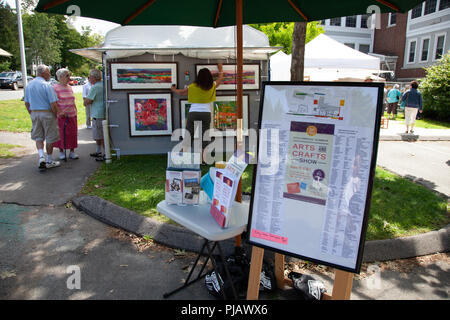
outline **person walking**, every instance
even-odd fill
[[[59,148],[60,152],[59,160],[66,160],[66,150],[70,149],[69,159],[77,159],[80,157],[74,152],[78,145],[78,135],[77,112],[73,90],[69,84],[70,80],[70,70],[63,68],[56,71],[56,76],[59,82],[52,87],[54,89],[58,98],[58,102],[57,103],[60,111],[57,118],[59,130],[60,140],[55,143],[53,146]]]
[[[91,104],[92,128],[93,139],[96,141],[96,151],[89,156],[95,157],[96,161],[104,161],[105,159],[104,152],[102,154],[102,149],[104,150],[104,144],[103,127],[102,122],[105,118],[106,113],[104,100],[103,89],[102,75],[101,71],[96,69],[91,69],[89,77],[89,81],[92,85],[86,98],[85,99],[87,104]]]
[[[175,93],[181,95],[188,95],[188,101],[191,105],[187,117],[186,129],[190,134],[192,140],[194,137],[195,122],[201,122],[202,128],[201,139],[203,139],[205,132],[210,128],[211,118],[211,103],[216,100],[216,90],[220,85],[223,78],[223,66],[220,62],[218,65],[218,77],[215,82],[209,68],[202,68],[198,73],[194,82],[184,89],[177,89],[175,85],[172,85],[171,90]],[[188,143],[192,145],[191,140],[186,142],[186,148]],[[205,147],[205,142],[203,142],[202,149]]]
[[[92,128],[91,123],[91,104],[88,104],[86,99],[88,95],[89,91],[92,86],[91,82],[88,80],[83,86],[82,90],[83,104],[85,106],[86,118],[86,126],[89,130],[90,129]]]
[[[388,107],[387,111],[389,119],[393,119],[395,120],[397,116],[397,111],[398,103],[402,95],[399,89],[399,85],[397,84],[396,83],[392,89],[388,91],[387,95],[387,99]],[[392,118],[391,116],[392,113]]]
[[[411,128],[409,133],[414,133],[414,126],[418,110],[421,114],[423,110],[423,104],[422,97],[421,93],[417,90],[418,88],[418,81],[412,81],[410,85],[412,87],[404,93],[401,99],[401,103],[405,101],[405,116],[406,132],[407,134],[410,126]]]
[[[60,166],[60,162],[52,160],[53,144],[60,139],[57,121],[57,114],[60,113],[64,114],[64,111],[60,111],[57,103],[58,99],[54,90],[46,81],[50,80],[50,71],[48,66],[44,65],[38,65],[36,70],[37,74],[36,78],[28,84],[25,89],[24,102],[32,122],[31,139],[35,141],[39,157],[38,167],[40,171]],[[44,152],[44,139],[47,153],[46,158]]]

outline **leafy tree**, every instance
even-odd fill
[[[294,26],[294,22],[275,22],[277,23],[259,24],[251,24],[252,27],[259,30],[263,32],[268,36],[270,45],[273,46],[282,46],[282,51],[287,54],[291,54],[293,38]],[[320,22],[316,21],[307,24],[306,36],[305,43],[307,43],[313,39],[320,34],[324,32],[324,29],[321,27]]]
[[[319,21],[315,21],[310,23],[300,22],[291,22],[289,23],[283,22],[264,24],[252,24],[251,26],[263,32],[268,36],[270,45],[273,46],[282,46],[282,51],[288,54],[292,54],[291,71],[291,80],[303,80],[304,68],[304,56],[305,44],[324,32],[324,30]]]
[[[55,65],[61,61],[61,41],[57,36],[57,32],[58,30],[55,22],[49,15],[42,13],[35,13],[31,14],[23,14],[23,22],[24,38],[27,55],[27,60],[33,58],[39,57],[45,65]]]
[[[67,67],[74,75],[81,76],[88,76],[90,69],[97,64],[79,55],[70,52],[70,49],[75,49],[89,47],[103,43],[103,37],[96,34],[91,34],[91,30],[90,27],[82,27],[82,31],[80,34],[70,22],[71,20],[61,15],[52,15],[52,18],[55,22],[57,29],[57,36],[61,41],[61,62],[54,66],[56,70],[61,67]]]
[[[450,122],[450,53],[446,53],[438,63],[427,68],[425,68],[426,72],[426,76],[420,84],[419,88],[423,96],[424,112],[423,110],[424,117],[432,118],[437,120]]]
[[[18,32],[16,15],[9,6],[4,7],[0,6],[0,47],[5,50],[12,54],[13,56],[9,58],[3,57],[0,58],[0,72],[7,69],[16,70],[20,70],[20,56],[18,40]]]

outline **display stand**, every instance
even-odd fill
[[[264,253],[264,249],[253,245],[252,252],[248,286],[247,293],[247,300],[258,300],[259,295],[260,277]],[[322,299],[325,300],[349,300],[351,295],[353,277],[353,273],[352,273],[335,269],[335,276],[332,294],[324,293]],[[286,284],[292,287],[292,281],[289,279],[284,277],[284,255],[275,252],[275,275],[278,288],[283,290]]]
[[[365,237],[369,216],[382,112],[383,84],[316,82],[263,82],[259,121],[258,164],[254,169],[248,228],[248,244],[253,245],[247,299],[258,299],[259,279],[265,249],[275,251],[275,269],[278,287],[282,288],[293,282],[284,278],[284,254],[336,269],[332,294],[322,295],[321,299],[344,300],[350,298],[354,273],[359,273],[362,262]]]
[[[206,275],[205,267],[210,259],[216,272],[217,268],[213,253],[217,249],[219,255],[224,262],[224,257],[220,242],[225,240],[234,238],[242,233],[246,229],[249,209],[249,205],[235,202],[233,206],[234,215],[232,215],[228,228],[221,228],[214,219],[209,212],[211,205],[207,203],[196,206],[180,206],[167,204],[165,200],[157,204],[157,211],[176,222],[203,238],[203,243],[202,248],[187,278],[183,285],[171,291],[164,294],[164,299],[175,293],[187,287],[201,279]],[[194,272],[199,263],[200,257],[206,255],[206,259],[196,277],[191,280]],[[231,280],[230,276],[225,263],[225,270],[227,278]]]

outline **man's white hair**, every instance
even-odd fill
[[[98,80],[101,80],[102,78],[102,74],[100,70],[96,69],[92,69],[91,71],[90,69],[90,76],[92,76],[94,78]]]
[[[38,65],[36,70],[37,76],[43,75],[41,74],[43,73],[48,69],[49,71],[49,67],[43,64],[39,65]]]
[[[56,76],[59,81],[60,79],[60,77],[70,74],[70,71],[66,68],[62,68],[58,70],[57,69]]]

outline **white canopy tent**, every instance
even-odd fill
[[[0,48],[0,56],[2,56],[9,57],[13,55],[11,54],[5,50],[4,50]]]
[[[219,28],[184,26],[121,26],[110,31],[106,34],[104,43],[100,46],[81,49],[73,49],[69,51],[90,59],[98,61],[102,61],[102,52],[106,52],[106,59],[113,59],[141,55],[146,53],[162,55],[171,55],[182,54],[187,57],[203,59],[236,59],[235,27],[223,27]],[[243,27],[244,59],[253,60],[267,60],[269,55],[280,48],[270,47],[267,36],[263,33],[248,26]]]
[[[305,46],[305,65],[304,74],[305,78],[311,81],[337,81],[343,78],[358,80],[363,80],[370,76],[374,80],[378,80],[383,79],[373,75],[380,72],[380,59],[363,53],[353,49],[323,34],[321,34],[311,41]],[[279,80],[290,81],[290,76],[291,56],[280,52],[270,57],[271,73],[271,80]]]

